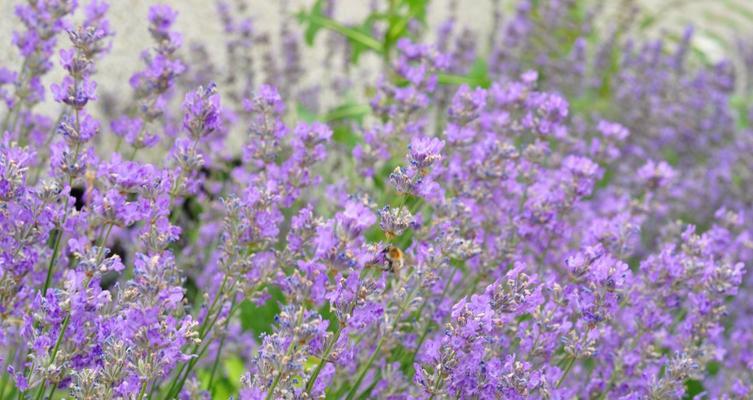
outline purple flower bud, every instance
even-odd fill
[[[96,99],[96,83],[87,79],[79,82],[75,81],[71,76],[66,76],[61,84],[52,84],[51,89],[55,100],[69,105],[79,110],[83,109],[90,100]]]
[[[221,129],[220,102],[220,96],[216,90],[216,85],[213,83],[205,88],[201,87],[194,91],[186,94],[183,104],[184,113],[183,122],[183,127],[188,131],[190,136],[196,140],[210,135],[217,130]]]
[[[431,167],[435,162],[441,160],[442,158],[440,153],[444,147],[445,143],[441,139],[430,137],[414,137],[409,146],[409,160],[412,166],[421,171],[425,171]]]

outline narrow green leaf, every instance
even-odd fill
[[[332,140],[343,145],[350,150],[351,150],[360,142],[360,138],[353,130],[350,126],[343,125],[339,125],[335,127],[334,126],[333,131]]]
[[[354,43],[359,44],[378,53],[382,53],[383,49],[382,43],[368,34],[357,29],[349,27],[331,19],[320,15],[306,14],[300,14],[299,18],[311,24],[334,31],[344,36]]]
[[[370,106],[364,104],[350,103],[346,103],[331,110],[325,115],[324,120],[328,122],[349,119],[360,121],[367,115],[369,114],[371,110]]]
[[[323,17],[322,9],[323,5],[323,0],[317,0],[314,4],[309,14],[307,14],[304,12],[299,13],[298,16],[299,21],[303,23],[306,22],[308,17],[312,16]],[[315,38],[317,34],[322,27],[312,23],[308,23],[306,27],[304,34],[305,42],[310,46],[314,45]]]

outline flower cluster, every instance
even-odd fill
[[[139,57],[145,66],[130,77],[133,96],[113,95],[97,65],[118,40],[108,20],[109,5],[101,0],[29,0],[15,8],[21,23],[11,40],[23,57],[20,68],[0,67],[0,368],[0,398],[210,399],[613,399],[752,398],[753,282],[748,271],[753,258],[751,133],[744,113],[734,113],[735,70],[729,61],[711,65],[692,62],[692,29],[673,47],[632,32],[634,8],[603,29],[592,20],[608,17],[586,0],[522,0],[507,20],[496,7],[490,48],[485,51],[473,26],[458,29],[457,4],[451,2],[449,19],[438,28],[436,47],[426,40],[428,3],[409,0],[374,1],[364,24],[350,25],[337,21],[335,0],[319,0],[294,23],[284,2],[280,32],[258,32],[244,3],[216,2],[225,37],[226,63],[206,56],[217,43],[192,43],[185,48],[176,24],[179,14],[167,5],[151,5],[143,29],[155,42]],[[333,77],[310,87],[305,42],[313,45],[320,30],[328,30],[325,65]],[[364,79],[357,59],[364,53],[381,58],[375,80]],[[57,118],[37,110],[49,88]],[[45,87],[43,76],[57,67],[63,77]]]

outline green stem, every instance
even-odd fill
[[[227,284],[228,278],[226,274],[211,304],[207,311],[207,316],[200,327],[199,332],[200,338],[203,338],[211,327],[209,327],[211,318],[210,317],[212,312],[217,305],[222,294]],[[219,313],[215,317],[215,321],[219,317]],[[214,320],[210,323],[213,324]]]
[[[371,365],[374,361],[382,346],[386,339],[387,335],[383,335],[380,339],[374,351],[373,351],[364,367],[359,374],[354,384],[348,394],[345,400],[352,400],[356,394],[358,389]]]
[[[199,350],[201,344],[197,344],[191,353],[196,355],[188,363],[182,365],[168,391],[168,399],[178,395],[185,383],[195,365],[196,365],[208,348],[211,342],[204,343],[207,335],[209,333],[219,317],[219,311],[212,321],[208,326],[204,334],[199,334],[204,347]],[[239,307],[235,302],[227,316],[228,321]]]
[[[210,319],[213,310],[217,301],[219,300],[220,294],[223,291],[227,281],[227,276],[225,276],[212,302],[207,310],[207,314],[199,329],[199,336],[200,340],[204,340],[204,330]],[[194,359],[190,360],[188,364],[182,364],[172,381],[168,390],[167,397],[168,399],[172,395],[181,380],[181,375],[186,368],[193,362]],[[194,355],[198,350],[200,345],[196,344],[192,352]],[[190,372],[190,367],[188,372]]]
[[[439,390],[439,385],[442,380],[443,376],[442,375],[441,369],[438,371],[436,371],[436,376],[433,383],[432,384],[431,394],[429,398],[429,400],[433,400]]]
[[[7,372],[8,368],[15,359],[17,354],[17,349],[13,348],[12,352],[9,349],[8,357],[5,362],[3,367],[2,374],[3,378],[0,384],[0,399],[4,399],[5,389],[10,379],[10,373]],[[12,387],[11,392],[12,394]]]
[[[330,342],[322,355],[321,359],[319,363],[309,379],[308,380],[305,386],[305,391],[309,395],[320,373],[327,361],[331,352],[336,344],[339,338],[342,331],[342,324],[340,324]]]
[[[70,313],[65,317],[54,347],[50,357],[49,365],[52,365],[54,362],[58,353],[63,340],[65,333],[70,322]],[[35,398],[38,400],[41,399],[46,388],[46,381],[43,381],[40,385]]]
[[[41,399],[46,388],[46,382],[42,382],[39,387],[39,388],[35,397],[35,400],[39,400]]]
[[[57,389],[59,384],[57,383],[51,387],[50,390],[50,391],[47,397],[48,399],[52,399],[53,394],[54,394]]]
[[[7,371],[3,373],[3,377],[1,382],[0,383],[0,398],[4,398],[5,390],[9,377]],[[7,370],[7,364],[4,369],[4,371]]]
[[[369,396],[379,382],[382,376],[381,372],[377,371],[372,383],[358,396],[358,400],[364,400],[369,399]]]
[[[153,378],[149,387],[151,387],[152,388],[148,391],[147,400],[151,400],[156,388],[156,384],[157,378]]]
[[[2,134],[6,131],[15,132],[16,118],[21,112],[26,99],[18,96],[20,90],[16,89],[15,96],[18,100],[16,107],[9,109],[3,121]],[[25,57],[18,74],[19,84],[17,88],[20,88],[21,94],[25,90],[26,80],[26,71],[29,65],[30,57]]]
[[[53,253],[50,259],[48,266],[44,285],[42,293],[43,297],[45,297],[51,283],[53,272],[53,267],[58,255],[59,251],[60,244],[63,232],[61,223],[61,228],[57,231],[53,248]],[[67,197],[66,199],[66,210],[67,208]],[[65,219],[65,215],[63,218]]]
[[[219,362],[224,344],[227,335],[223,335],[220,341],[217,352],[212,368],[208,384],[208,389],[211,393],[212,386],[214,379],[215,374],[218,367]],[[226,331],[232,315],[232,312],[235,308],[236,303],[236,299],[234,296],[231,306],[231,312],[225,322],[224,327]]]
[[[569,360],[561,377],[557,383],[556,388],[559,388],[562,384],[571,370],[577,358],[577,357],[573,355]]]
[[[212,302],[207,310],[206,316],[199,328],[199,344],[195,345],[192,354],[195,354],[220,315],[219,310],[212,320],[211,316],[215,307],[225,290],[228,280],[228,275],[225,274],[219,289],[216,293]],[[170,399],[173,396],[177,396],[188,377],[192,369],[201,357],[208,347],[208,343],[202,352],[192,359],[186,364],[182,364],[172,380],[167,393],[166,399]],[[234,306],[231,309],[227,319],[230,319],[239,306],[233,302]],[[227,265],[232,265],[236,258],[237,254],[233,253],[231,258]],[[176,193],[171,188],[170,200],[171,205]],[[198,140],[194,142],[194,147],[198,144]],[[233,293],[234,285],[229,292]],[[186,370],[185,375],[181,378],[184,370]],[[181,171],[181,177],[184,172]]]
[[[190,374],[193,368],[203,356],[206,352],[210,344],[209,342],[206,342],[199,352],[198,347],[191,353],[196,355],[188,364],[184,365],[184,368],[181,368],[181,373],[185,367],[186,371],[185,374],[181,377],[174,388],[171,388],[171,390],[168,394],[167,399],[173,398],[177,398],[184,385]],[[178,376],[180,378],[180,371]]]
[[[9,121],[14,110],[12,107],[11,109],[9,109],[3,120],[2,125],[2,132],[6,132],[8,127]]]
[[[113,153],[115,153],[119,152],[120,148],[122,145],[123,141],[123,137],[121,136],[119,136],[113,151]]]
[[[429,318],[424,328],[417,344],[415,348],[410,355],[409,360],[407,365],[411,368],[419,351],[422,345],[428,335],[430,329],[433,323],[431,316]],[[448,291],[452,283],[457,270],[453,269],[452,273],[447,281],[443,290],[439,297],[440,299],[444,298]],[[422,304],[417,313],[420,317],[423,313],[423,310],[428,302],[428,297]]]
[[[65,113],[65,107],[60,113],[45,141],[43,147],[45,149],[49,148],[51,143],[55,137],[55,133],[57,128],[60,124]],[[40,160],[38,160],[38,164],[35,168],[34,176],[32,182],[35,185],[39,180],[41,173],[44,168],[49,152],[43,153],[40,152]]]
[[[57,235],[56,236],[52,255],[48,267],[45,282],[42,293],[43,297],[45,296],[50,286],[52,278],[55,262],[60,250],[60,244],[64,232],[63,228],[68,216],[68,210],[70,201],[70,193],[65,197],[64,204],[64,212]],[[74,160],[77,159],[80,151],[80,144],[77,144],[74,151]],[[77,129],[80,129],[78,121],[78,112],[76,112]],[[73,179],[72,175],[69,179],[68,186],[71,186]]]
[[[98,263],[104,260],[103,259],[105,250],[104,244],[105,245],[110,235],[113,225],[112,223],[109,223],[105,234],[103,238],[99,241],[97,246],[99,247],[98,254],[96,259],[97,263]]]
[[[409,294],[399,308],[394,321],[388,332],[385,333],[380,339],[376,347],[361,370],[354,384],[348,394],[345,400],[352,400],[356,394],[366,374],[375,360],[377,355],[385,342],[387,337],[391,336],[396,329],[403,313],[418,289],[419,285],[417,283]]]
[[[209,380],[207,386],[207,390],[211,393],[209,394],[213,394],[212,388],[214,380],[215,375],[218,368],[220,358],[224,344],[226,336],[223,336],[218,347],[217,353],[214,360],[210,374]]]
[[[483,86],[484,82],[478,79],[475,79],[471,77],[444,73],[437,73],[437,82],[444,85],[460,85],[465,84],[471,86]]]
[[[141,386],[140,390],[137,397],[137,400],[141,400],[146,392],[148,381],[144,380],[144,381]]]
[[[9,379],[9,375],[7,372],[7,368],[10,362],[6,362],[4,367],[3,370],[3,374],[2,381],[0,381],[0,398],[4,398],[5,390],[6,387]]]
[[[271,400],[275,389],[281,379],[284,371],[280,370],[274,379],[272,384],[267,393],[266,400]],[[296,335],[291,339],[291,340],[284,356],[280,363],[286,363],[287,359],[290,355],[297,341]],[[303,317],[303,308],[301,308],[297,319],[296,328],[301,324]]]

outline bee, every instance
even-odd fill
[[[366,264],[366,267],[380,267],[385,271],[397,274],[401,271],[405,263],[405,256],[402,250],[394,245],[388,244],[382,248],[372,261]]]
[[[386,271],[391,272],[397,274],[402,270],[405,262],[405,257],[403,251],[399,248],[393,245],[387,245],[381,252],[383,257],[385,261]]]

